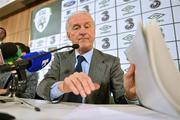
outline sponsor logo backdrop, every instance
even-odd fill
[[[168,48],[172,58],[178,69],[180,70],[180,17],[178,14],[178,10],[180,10],[180,0],[65,0],[57,2],[59,3],[51,7],[56,7],[59,12],[53,13],[53,9],[51,13],[47,12],[45,16],[50,16],[49,23],[43,23],[47,26],[50,26],[44,29],[49,31],[48,33],[44,34],[44,36],[32,34],[31,50],[36,51],[42,49],[42,48],[47,50],[56,48],[71,44],[67,38],[66,33],[65,27],[66,21],[69,15],[74,12],[78,10],[85,10],[90,12],[96,23],[96,39],[94,47],[104,52],[120,58],[121,65],[124,71],[126,71],[129,65],[129,64],[124,53],[125,50],[130,44],[135,35],[136,27],[137,23],[140,22],[146,23],[150,20],[154,19],[158,22],[161,27],[162,32]],[[35,11],[33,15],[36,16],[37,12],[43,9],[44,7]],[[51,20],[52,14],[56,14],[55,15],[57,19]],[[45,69],[41,70],[44,73],[46,73],[49,66],[48,65]],[[57,24],[53,27],[51,24]],[[34,24],[32,19],[32,26]],[[38,21],[43,21],[42,19]]]

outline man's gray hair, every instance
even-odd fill
[[[69,22],[69,21],[74,15],[81,14],[85,14],[91,18],[93,22],[94,26],[95,24],[95,23],[90,13],[86,11],[77,11],[73,13],[68,17],[68,18],[66,22],[66,32],[68,32]]]

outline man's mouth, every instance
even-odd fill
[[[79,40],[84,40],[89,38],[79,38]]]

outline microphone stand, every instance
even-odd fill
[[[16,91],[17,93],[19,81],[21,81],[23,84],[25,80],[26,82],[27,80],[25,69],[25,67],[22,62],[19,62],[19,64],[17,64],[13,67],[17,69],[15,69],[11,71],[12,79],[13,77],[9,90],[9,94],[8,96],[4,96],[0,97],[0,101],[4,103],[9,102],[19,102],[21,104],[25,104],[30,107],[34,109],[36,111],[40,111],[40,108],[33,105],[20,98],[16,96]]]
[[[71,46],[66,46],[53,50],[50,51],[44,54],[38,55],[39,56],[34,56],[30,58],[25,59],[27,60],[22,60],[14,62],[14,64],[10,65],[0,66],[0,71],[5,72],[11,71],[12,77],[13,77],[11,85],[9,89],[10,94],[9,95],[9,96],[4,97],[0,97],[0,102],[17,102],[15,101],[22,103],[20,104],[25,104],[35,109],[35,111],[40,111],[40,108],[33,105],[18,97],[16,95],[18,85],[18,81],[20,80],[22,81],[26,81],[26,79],[27,79],[25,70],[29,64],[29,63],[31,60],[39,58],[44,56],[50,53],[52,53],[65,48],[69,48],[70,47],[74,49],[78,49],[79,47],[79,45],[77,44],[75,44]]]
[[[17,70],[19,68],[20,70],[23,66],[23,69],[27,69],[29,66],[31,62],[31,60],[32,60],[45,56],[49,54],[65,48],[69,48],[78,49],[79,47],[79,45],[78,44],[74,44],[72,45],[66,46],[53,50],[50,51],[45,53],[33,56],[29,58],[27,58],[23,60],[16,61],[12,64],[11,65],[7,64],[0,65],[0,72],[4,73],[2,72],[8,72],[13,70]]]

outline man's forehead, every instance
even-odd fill
[[[84,14],[80,13],[82,14],[76,14],[72,16],[71,17],[69,20],[69,22],[75,22],[73,23],[80,21],[88,22],[92,22],[92,20],[91,16],[87,15],[88,14]]]
[[[85,21],[87,20],[82,20],[84,21],[76,21],[72,22],[74,21],[70,22],[70,25],[76,25],[87,24],[91,24],[93,23],[89,20]]]

